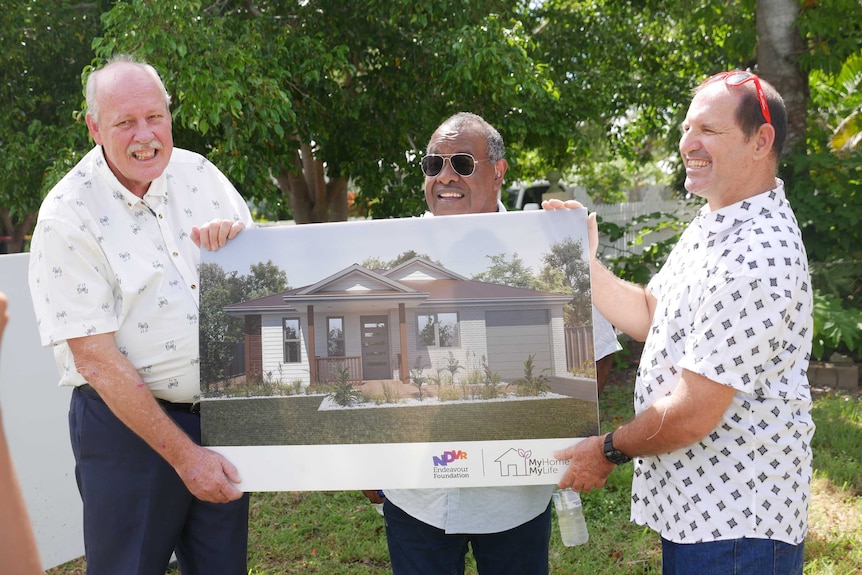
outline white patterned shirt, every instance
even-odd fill
[[[153,181],[142,200],[119,183],[107,164],[101,146],[96,146],[52,189],[43,202],[31,244],[29,283],[43,346],[52,346],[60,375],[60,385],[75,386],[87,383],[77,371],[66,339],[113,332],[117,346],[136,369],[155,397],[173,402],[195,402],[200,394],[198,317],[200,251],[190,238],[191,228],[215,219],[239,220],[249,226],[253,223],[247,206],[228,179],[203,156],[174,147],[169,164],[160,177]]]
[[[648,284],[658,303],[639,367],[634,398],[638,414],[675,389],[684,368],[737,390],[730,405],[715,429],[698,442],[663,455],[636,458],[632,492],[632,520],[660,532],[663,538],[680,544],[742,538],[768,538],[798,545],[806,535],[812,468],[811,440],[814,432],[810,391],[806,374],[811,349],[813,300],[806,253],[795,217],[785,197],[782,181],[776,180],[777,188],[711,213],[706,205],[684,233],[660,272]]]

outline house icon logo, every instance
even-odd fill
[[[528,461],[533,453],[529,450],[510,448],[493,461],[498,463],[500,472],[500,476],[504,477],[517,476],[525,476],[530,475],[528,467]]]

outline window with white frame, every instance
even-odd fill
[[[327,317],[327,357],[341,357],[346,355],[345,349],[344,326],[344,317]]]
[[[460,338],[458,318],[458,312],[434,312],[432,313],[421,313],[417,314],[418,341],[420,347],[460,347]]]
[[[301,341],[300,322],[299,318],[283,318],[283,335],[284,357],[284,363],[297,363],[301,362]]]

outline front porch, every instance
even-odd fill
[[[346,374],[346,381],[354,385],[359,385],[363,383],[362,360],[361,356],[341,356],[323,357],[317,356],[315,359],[315,376],[314,383],[319,384],[337,383],[342,381]]]

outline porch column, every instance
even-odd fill
[[[244,318],[244,344],[246,381],[258,379],[262,377],[263,368],[262,351],[261,316],[257,315],[246,315]]]
[[[401,358],[401,364],[399,368],[402,383],[409,383],[409,361],[407,351],[407,338],[406,315],[405,303],[399,303],[398,312],[399,310],[399,319]]]
[[[316,347],[315,345],[314,314],[314,305],[307,305],[308,330],[308,339],[307,337],[308,349],[307,353],[309,360],[309,368],[310,380],[309,384],[311,385],[317,382],[317,368],[315,351]]]

